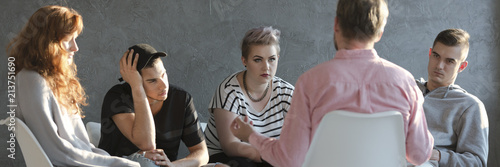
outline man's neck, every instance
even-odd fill
[[[347,40],[344,42],[339,43],[339,47],[338,49],[354,50],[367,49],[373,49],[374,47],[375,42],[369,41],[362,41],[356,40],[350,39],[352,40]]]
[[[433,82],[430,82],[429,79],[427,83],[426,84],[426,88],[430,91],[434,91],[432,90],[436,89],[440,87],[446,87],[453,84],[453,83],[446,85],[441,85],[433,84]]]
[[[150,107],[153,116],[157,114],[161,109],[163,105],[163,101],[161,100],[156,100],[148,97],[148,100]]]

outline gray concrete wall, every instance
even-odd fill
[[[113,85],[118,83],[119,73],[119,59],[128,46],[138,43],[149,43],[157,49],[168,53],[169,57],[163,58],[171,83],[179,85],[191,93],[203,122],[208,119],[207,107],[217,85],[228,75],[244,68],[240,60],[240,51],[238,45],[245,32],[250,28],[263,25],[270,25],[282,30],[281,55],[277,75],[294,84],[299,75],[314,66],[332,58],[335,53],[333,45],[333,25],[337,1],[327,0],[304,1],[300,0],[258,0],[254,1],[234,0],[150,0],[144,1],[122,0],[109,1],[71,0],[62,1],[54,0],[3,0],[0,6],[0,56],[0,112],[0,118],[7,118],[7,59],[5,55],[5,47],[14,34],[18,33],[27,20],[39,7],[51,4],[65,5],[74,8],[83,15],[85,29],[77,40],[80,50],[75,56],[75,61],[78,66],[78,74],[89,97],[89,106],[84,107],[86,117],[83,122],[99,121],[101,104],[106,91]],[[500,166],[499,118],[500,98],[499,59],[500,47],[500,1],[494,0],[473,1],[469,0],[397,0],[389,0],[390,15],[383,38],[375,47],[381,56],[407,69],[416,77],[426,77],[427,53],[436,35],[442,30],[448,28],[463,28],[471,34],[471,43],[468,68],[460,74],[456,82],[471,93],[477,95],[484,103],[488,112],[490,124],[490,139],[489,166]],[[24,166],[20,149],[16,146],[16,160],[7,158],[8,137],[10,133],[5,125],[0,128],[0,166]]]

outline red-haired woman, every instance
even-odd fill
[[[17,116],[27,124],[47,154],[54,166],[140,166],[137,162],[118,157],[111,156],[106,152],[93,146],[90,142],[83,124],[81,106],[86,104],[86,95],[76,75],[76,66],[73,61],[74,53],[79,50],[75,40],[83,29],[82,17],[74,10],[66,7],[56,6],[45,6],[35,12],[21,31],[11,42],[7,48],[8,56],[15,58],[16,78],[16,84]]]

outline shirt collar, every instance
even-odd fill
[[[345,58],[349,59],[358,58],[379,58],[379,57],[375,49],[365,49],[351,50],[341,49],[336,52],[336,54],[334,58]]]

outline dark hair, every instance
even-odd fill
[[[280,32],[278,29],[274,29],[270,26],[266,27],[261,27],[253,28],[246,32],[241,44],[242,56],[246,58],[247,58],[250,51],[250,46],[253,45],[274,45],[276,49],[278,54],[280,53],[280,48],[279,44]]]
[[[157,61],[161,61],[160,56],[156,55],[155,55],[150,58],[150,59],[145,65],[142,69],[150,68],[153,67],[153,66]],[[141,71],[143,70],[140,70],[138,71],[141,76],[142,74],[142,72]]]
[[[385,24],[387,20],[389,13],[385,0],[339,0],[336,13],[339,25],[345,38],[358,40],[363,41],[374,39],[378,35],[383,32]]]
[[[470,35],[465,30],[459,29],[447,29],[440,32],[435,39],[433,44],[433,48],[435,46],[437,42],[439,42],[447,46],[455,46],[464,45],[467,49],[469,46],[469,41]]]

